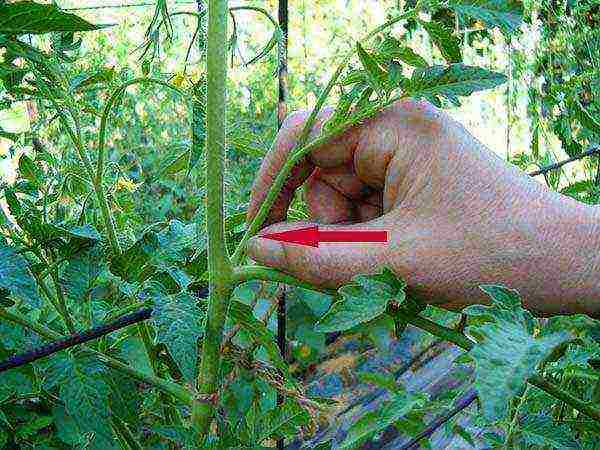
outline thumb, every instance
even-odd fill
[[[249,256],[258,263],[280,270],[316,286],[330,288],[336,288],[345,283],[357,274],[375,272],[384,264],[387,244],[383,243],[334,243],[320,242],[318,247],[314,247],[260,237],[268,234],[300,229],[318,225],[320,231],[329,231],[382,229],[376,226],[377,220],[369,223],[346,225],[324,225],[307,222],[289,222],[274,224],[262,230],[261,235],[250,239],[247,247]]]

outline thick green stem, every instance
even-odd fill
[[[444,340],[451,342],[467,351],[471,350],[475,344],[474,342],[458,331],[445,327],[421,316],[406,313],[400,310],[395,310],[391,312],[403,320]],[[600,410],[572,395],[556,386],[539,375],[534,375],[528,378],[527,382],[566,403],[575,409],[593,419],[600,422]]]
[[[223,196],[224,162],[226,143],[226,100],[227,62],[227,36],[228,0],[210,0],[208,7],[207,60],[207,116],[206,120],[207,138],[206,154],[207,206],[206,221],[208,238],[209,302],[203,343],[198,382],[198,396],[195,400],[192,410],[192,422],[202,438],[206,436],[213,416],[219,383],[218,377],[221,361],[221,344],[223,336],[223,330],[232,290],[231,275],[231,265],[228,257],[224,235]]]
[[[163,379],[141,372],[118,360],[86,346],[82,345],[80,348],[86,353],[94,356],[101,362],[108,367],[115,369],[141,382],[155,387],[163,392],[172,395],[183,403],[188,405],[192,405],[192,399],[190,393],[184,388],[168,380]],[[0,318],[12,323],[20,325],[33,331],[40,336],[49,340],[57,340],[65,337],[64,336],[36,322],[30,320],[26,317],[19,314],[7,311],[6,309],[0,308]]]

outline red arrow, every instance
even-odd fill
[[[319,247],[319,243],[324,242],[335,243],[388,243],[387,231],[373,230],[341,230],[323,231],[319,230],[318,225],[305,228],[261,235],[260,237],[279,241],[314,247]]]

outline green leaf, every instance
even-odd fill
[[[55,355],[52,359],[46,379],[46,386],[60,386],[60,399],[64,403],[66,412],[73,420],[80,432],[86,434],[91,440],[90,448],[99,450],[104,449],[117,449],[112,433],[110,421],[110,411],[108,399],[110,391],[109,386],[105,378],[105,367],[93,357],[74,352],[59,356]]]
[[[101,237],[97,230],[92,226],[88,224],[83,224],[85,225],[79,226],[71,227],[65,230],[65,235],[72,239],[79,239],[83,241],[100,241]]]
[[[139,396],[139,383],[134,379],[120,372],[114,371],[110,371],[107,377],[107,381],[111,390],[109,398],[109,402],[112,415],[116,416],[125,421],[133,429],[140,425],[143,419],[140,413],[140,409],[143,405],[145,400],[144,396]],[[144,357],[148,363],[148,358],[144,348],[142,346],[136,355],[130,355],[134,359]],[[152,369],[150,369],[149,374],[152,373]],[[131,360],[124,359],[129,362]]]
[[[16,217],[23,213],[23,207],[20,202],[13,190],[9,189],[5,189],[4,193],[6,202],[8,206],[10,214]]]
[[[407,79],[402,73],[402,68],[400,64],[395,62],[390,62],[388,70],[388,85],[391,90],[397,87],[401,87],[405,85]]]
[[[177,270],[173,267],[181,262],[186,262],[194,249],[205,248],[205,239],[198,239],[198,228],[195,223],[187,224],[174,219],[168,223],[170,224],[158,233],[151,231],[146,232],[138,241],[109,263],[111,272],[129,282],[142,282],[158,272],[158,278],[169,285],[178,284],[179,278],[172,272]]]
[[[380,351],[385,351],[390,348],[395,335],[396,327],[393,318],[389,315],[384,313],[375,319],[364,324],[359,325],[356,329],[356,331],[361,333],[367,337]]]
[[[385,85],[387,78],[386,73],[379,65],[375,59],[366,51],[364,49],[358,41],[356,44],[358,57],[363,67],[369,76],[369,80],[376,91],[381,91]]]
[[[143,342],[140,337],[136,335],[129,336],[120,343],[119,349],[121,358],[129,363],[134,368],[146,374],[151,375],[153,374],[152,368],[148,359]]]
[[[320,353],[325,351],[326,341],[326,334],[317,332],[314,329],[314,325],[303,323],[297,327],[294,336],[297,341],[308,346],[312,348],[316,351]]]
[[[324,125],[324,129],[329,130],[338,126],[344,123],[350,115],[352,106],[355,102],[359,101],[367,91],[369,96],[372,93],[372,89],[368,87],[368,83],[365,81],[354,84],[349,92],[343,93],[334,112]],[[366,72],[361,71],[365,76],[366,80]]]
[[[205,247],[206,239],[199,239],[198,232],[198,227],[196,223],[191,223],[187,224],[176,220],[171,220],[168,226],[158,233],[159,250],[152,258],[152,262],[156,265],[161,265],[161,263],[172,263],[186,260],[187,252],[193,249]]]
[[[130,282],[142,281],[148,278],[156,270],[148,263],[161,244],[156,233],[149,232],[144,234],[140,240],[126,250],[119,256],[111,260],[110,265],[111,272],[119,276],[124,280]]]
[[[469,431],[457,423],[453,423],[455,424],[452,427],[452,432],[456,433],[458,435],[463,439],[470,445],[475,448],[476,448],[477,444],[476,444],[470,431]]]
[[[190,150],[185,150],[178,154],[173,155],[169,155],[163,163],[160,172],[160,176],[169,175],[174,175],[183,171],[188,168],[190,160],[191,155]]]
[[[20,175],[32,183],[36,186],[40,186],[43,184],[44,176],[42,171],[30,157],[23,153],[19,159],[18,167]]]
[[[103,68],[92,73],[84,73],[74,78],[70,83],[69,89],[73,92],[80,92],[87,88],[100,84],[108,83],[114,78],[115,72],[113,67],[108,68]]]
[[[458,97],[470,95],[475,92],[496,87],[504,83],[507,79],[504,75],[477,67],[460,64],[454,64],[447,67],[441,66],[433,66],[423,70],[416,68],[410,81],[406,87],[406,94],[414,98],[423,98],[441,107],[439,97],[443,97],[456,106],[460,105]]]
[[[40,431],[50,426],[53,422],[53,416],[37,416],[32,418],[29,422],[19,426],[16,431],[16,436],[19,440],[24,439],[29,439],[31,438]]]
[[[591,341],[593,342],[586,342],[585,345],[569,345],[564,354],[560,359],[553,364],[551,370],[567,370],[571,373],[588,370],[589,365],[588,361],[593,360],[600,360],[600,343]],[[595,378],[600,378],[600,372],[595,372]]]
[[[521,24],[523,16],[523,6],[521,2],[510,0],[453,0],[447,6],[459,15],[464,15],[483,22],[489,27],[498,27],[505,36],[509,37],[517,31]]]
[[[98,247],[94,247],[75,256],[69,260],[62,275],[63,283],[66,289],[67,297],[77,303],[82,303],[90,300],[89,295],[102,268],[100,251]]]
[[[53,32],[71,32],[96,30],[102,28],[102,25],[95,25],[90,23],[76,15],[64,12],[54,5],[41,4],[30,1],[20,1],[9,4],[5,4],[0,7],[0,33],[21,35],[24,34],[39,34]]]
[[[0,402],[4,402],[6,398],[19,395],[25,395],[31,393],[35,389],[34,387],[35,377],[31,366],[24,366],[22,367],[16,368],[0,373]]]
[[[205,313],[197,304],[197,300],[186,292],[174,295],[166,295],[155,291],[153,295],[154,308],[151,321],[156,330],[156,341],[166,345],[186,380],[191,381],[195,379],[198,339],[203,335],[203,318]]]
[[[0,289],[4,289],[10,292],[10,295],[22,301],[31,308],[37,308],[41,306],[42,302],[39,294],[37,285],[29,270],[28,262],[12,248],[7,246],[0,241],[0,277]]]
[[[259,431],[258,437],[256,441],[260,443],[266,439],[272,438],[275,439],[280,437],[297,435],[298,431],[300,427],[309,423],[310,417],[307,411],[301,407],[295,402],[288,398],[284,404],[268,411],[268,413],[260,418],[258,427]]]
[[[253,309],[248,305],[234,299],[230,305],[229,316],[233,322],[237,324],[253,339],[264,347],[274,365],[281,370],[286,370],[286,364],[281,356],[278,348],[275,343],[276,341],[274,336],[268,329],[265,324],[254,316]]]
[[[378,48],[378,52],[377,56],[384,61],[388,59],[397,59],[411,66],[416,67],[424,68],[428,66],[427,61],[422,57],[414,52],[410,47],[403,45],[399,40],[394,38],[391,36],[386,36],[384,40]]]
[[[385,268],[380,272],[373,275],[359,275],[353,278],[353,282],[338,289],[341,299],[332,305],[328,312],[321,318],[315,327],[316,332],[330,332],[347,330],[361,323],[368,322],[382,315],[385,311],[389,302],[393,299],[399,302],[403,301],[405,297],[404,289],[405,283],[396,277],[391,270]]]
[[[520,425],[521,438],[527,444],[536,448],[569,449],[575,449],[580,448],[573,438],[573,434],[567,425],[554,422],[550,416],[541,415],[526,415]]]
[[[479,288],[488,295],[492,300],[494,305],[496,305],[501,308],[510,310],[521,306],[521,300],[518,292],[500,285],[483,285]]]
[[[346,437],[339,447],[341,449],[350,449],[357,448],[368,439],[376,434],[385,430],[388,426],[392,425],[412,410],[423,405],[425,401],[424,396],[417,396],[409,394],[394,394],[390,400],[383,403],[377,410],[368,412],[358,419],[348,430]]]
[[[386,390],[392,393],[399,393],[403,392],[403,388],[398,384],[393,376],[386,373],[372,372],[360,372],[358,375],[360,380],[364,383],[370,384]]]
[[[14,350],[18,351],[29,345],[28,335],[30,332],[21,326],[5,321],[0,320],[0,346],[7,350]]]
[[[342,86],[347,86],[367,81],[367,71],[360,69],[362,70],[352,70],[338,83]]]
[[[480,340],[469,353],[473,357],[475,366],[475,387],[481,400],[484,417],[492,422],[507,416],[509,401],[522,392],[528,378],[534,374],[538,365],[548,357],[557,346],[570,339],[570,335],[564,332],[553,333],[540,337],[534,337],[530,313],[521,308],[520,303],[516,304],[516,292],[500,286],[482,286],[482,288],[491,298],[492,306],[467,307],[464,311],[467,315],[485,318],[487,321],[482,324],[468,326],[467,333],[472,336],[477,336]]]
[[[460,63],[462,59],[459,40],[448,30],[438,23],[433,22],[419,21],[428,34],[432,41],[440,51],[445,60],[449,63]]]

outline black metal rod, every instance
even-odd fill
[[[406,444],[399,448],[399,450],[407,450],[417,446],[420,441],[431,436],[437,430],[443,425],[459,413],[468,407],[477,397],[477,393],[473,390],[471,390],[457,402],[455,407],[445,415],[438,416],[434,421],[429,424],[425,430]]]
[[[0,362],[0,373],[10,369],[18,367],[43,358],[65,349],[79,345],[106,335],[112,332],[142,321],[147,320],[152,316],[152,308],[145,308],[135,312],[125,315],[113,321],[91,329],[78,333],[74,333],[66,337],[24,353],[12,356],[4,361]]]
[[[278,100],[277,109],[278,127],[280,129],[287,114],[288,80],[288,0],[279,0],[278,5],[278,22],[282,35],[282,41],[278,47],[278,52],[277,56],[278,60]],[[286,290],[285,286],[277,299],[277,341],[281,356],[285,360],[287,360],[287,338],[286,323],[287,319],[286,312]],[[276,443],[277,450],[284,450],[285,446],[284,439],[280,438]],[[285,400],[283,395],[278,392],[277,397],[277,404],[282,405]]]
[[[595,154],[600,154],[600,146],[592,146],[583,152],[579,155],[547,166],[541,168],[535,171],[528,174],[530,176],[535,176],[548,173],[549,172],[557,169],[565,165]]]

